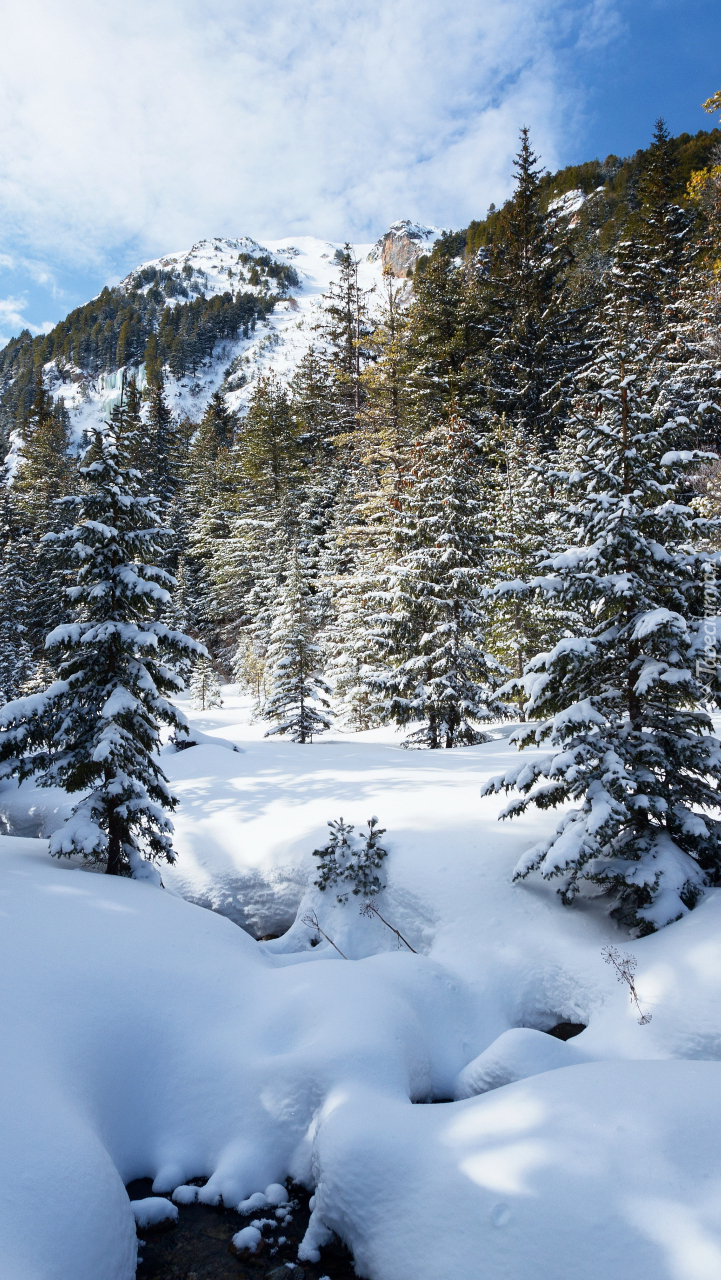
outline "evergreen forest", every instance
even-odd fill
[[[292,271],[257,257],[238,266],[262,292],[232,291],[208,299],[195,279],[153,268],[72,313],[46,337],[22,333],[0,353],[2,429],[16,444],[1,493],[0,690],[5,704],[0,758],[7,772],[98,790],[63,839],[127,872],[139,856],[168,857],[161,810],[169,805],[153,754],[159,720],[177,726],[168,696],[184,677],[202,706],[218,704],[221,680],[245,685],[267,730],[309,746],[332,725],[359,731],[397,724],[408,749],[462,749],[503,719],[521,721],[519,744],[543,746],[488,786],[513,793],[506,814],[575,801],[569,820],[515,874],[554,876],[567,903],[589,882],[613,898],[618,919],[644,934],[675,918],[721,878],[721,825],[716,817],[721,758],[709,730],[720,691],[716,653],[716,582],[721,545],[721,130],[672,137],[661,119],[646,150],[545,174],[527,129],[521,131],[512,197],[461,231],[445,234],[415,263],[410,284],[385,271],[381,296],[362,291],[352,247],[346,244],[308,349],[288,381],[270,371],[258,380],[242,418],[215,392],[198,421],[173,418],[164,380],[196,372],[222,342],[254,327],[298,282]],[[121,403],[78,452],[67,416],[42,378],[49,361],[89,378],[123,366],[127,374]],[[122,656],[134,701],[109,714],[107,673]],[[155,653],[152,695],[133,664],[144,645]],[[84,686],[102,688],[103,697],[77,702]],[[142,395],[132,371],[143,363],[146,376]],[[110,552],[100,527],[118,530]]]

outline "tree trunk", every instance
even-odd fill
[[[122,875],[122,853],[121,826],[117,814],[113,811],[110,816],[108,828],[108,859],[106,869],[106,874],[113,875]]]

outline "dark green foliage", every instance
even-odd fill
[[[354,828],[352,824],[346,824],[342,818],[328,823],[331,833],[328,842],[324,847],[313,851],[313,856],[318,859],[319,875],[314,884],[322,891],[339,884],[352,886],[352,893],[368,899],[376,895],[384,886],[378,873],[387,854],[387,850],[380,845],[380,837],[385,834],[385,829],[378,827],[378,818],[372,817],[367,824],[368,830],[359,833],[357,846],[352,835]],[[337,895],[339,903],[347,901],[348,888]]]
[[[655,158],[653,145],[624,159],[612,154],[603,161],[595,160],[567,167],[552,174],[546,173],[539,178],[539,189],[543,208],[569,191],[580,190],[587,196],[599,191],[593,228],[600,219],[602,247],[611,248],[621,234],[630,213],[639,206],[639,189]],[[714,150],[721,142],[721,129],[701,130],[695,135],[684,133],[667,141],[670,164],[667,197],[681,203],[692,172],[708,165]],[[434,245],[434,253],[447,253],[446,244],[454,237],[464,238],[466,251],[469,255],[490,246],[501,230],[501,211],[492,208],[484,219],[472,221],[464,231],[443,237]]]
[[[176,673],[178,662],[205,651],[198,644],[154,619],[158,604],[167,603],[174,580],[156,564],[164,531],[156,499],[142,490],[137,474],[127,466],[120,421],[120,439],[108,429],[97,431],[79,473],[79,492],[62,503],[68,525],[49,541],[75,579],[68,593],[74,617],[70,625],[56,627],[45,640],[61,675],[42,693],[7,704],[3,710],[0,752],[4,777],[40,775],[40,786],[62,786],[71,793],[85,793],[67,823],[52,836],[51,851],[56,856],[76,854],[105,865],[107,873],[149,876],[145,858],[173,861],[172,824],[164,811],[176,807],[157,757],[160,721],[179,729],[186,721],[169,699],[183,686]]]
[[[137,365],[149,360],[148,382],[156,381],[164,365],[178,378],[195,373],[202,362],[211,358],[217,345],[255,327],[256,322],[271,312],[277,300],[277,293],[259,297],[251,293],[229,292],[210,298],[200,296],[177,305],[166,305],[166,295],[156,286],[145,292],[117,287],[103,290],[98,298],[73,312],[47,335],[34,338],[25,330],[0,352],[0,430],[5,434],[20,423],[32,404],[37,368],[55,359],[62,377],[72,367],[91,377],[123,365]]]

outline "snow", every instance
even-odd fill
[[[568,216],[578,213],[586,201],[587,197],[582,189],[578,188],[569,191],[551,201],[548,207],[549,212],[554,211],[561,215]]]
[[[262,1239],[262,1231],[251,1224],[250,1226],[243,1228],[232,1237],[232,1243],[234,1248],[239,1251],[246,1250],[251,1252],[255,1252]]]
[[[178,1221],[178,1210],[175,1204],[163,1197],[149,1197],[140,1200],[130,1201],[130,1207],[139,1229],[156,1226],[171,1221]]]
[[[474,1096],[519,1080],[587,1060],[585,1054],[572,1043],[564,1042],[540,1031],[529,1028],[514,1028],[501,1034],[489,1048],[472,1060],[459,1074],[455,1082],[453,1095],[456,1100]]]
[[[209,397],[222,386],[227,368],[235,362],[245,381],[226,395],[230,409],[244,412],[258,378],[273,370],[280,378],[289,379],[309,345],[320,340],[315,328],[322,296],[339,274],[336,253],[344,249],[343,243],[324,241],[310,235],[258,241],[248,237],[219,237],[200,241],[189,250],[171,253],[140,266],[121,282],[121,288],[137,288],[139,275],[147,267],[176,272],[187,284],[184,268],[191,270],[191,295],[218,296],[229,290],[264,295],[263,288],[237,278],[238,254],[268,255],[274,263],[293,267],[300,281],[249,336],[218,345],[211,363],[204,365],[195,377],[189,375],[179,380],[168,376],[165,395],[174,413],[199,421]],[[91,380],[78,369],[67,368],[62,377],[53,361],[44,368],[45,383],[56,399],[62,399],[70,412],[75,436],[106,417],[112,407],[119,402],[122,386],[122,370],[106,372]],[[352,251],[359,262],[359,285],[364,290],[375,290],[380,300],[383,266],[380,253],[380,242],[352,244]],[[424,249],[429,250],[439,230],[415,224],[395,223],[390,231],[404,231]],[[136,372],[139,389],[145,387],[145,371],[142,365]],[[180,296],[176,301],[179,305],[189,300]],[[228,270],[234,271],[236,278],[228,279]]]
[[[263,726],[248,724],[247,701],[226,687],[221,708],[188,715],[203,737],[196,748],[162,756],[180,801],[175,817],[178,864],[161,872],[166,886],[93,874],[48,856],[46,839],[0,837],[0,1072],[0,1277],[4,1280],[133,1280],[136,1254],[135,1218],[123,1184],[148,1175],[165,1203],[244,1203],[248,1216],[281,1207],[287,1175],[314,1189],[313,1212],[300,1258],[314,1259],[332,1229],[353,1249],[357,1271],[373,1280],[429,1280],[481,1272],[491,1280],[710,1280],[721,1272],[721,1103],[721,891],[709,891],[694,912],[650,937],[629,942],[598,900],[563,909],[551,885],[510,880],[521,851],[552,834],[559,815],[533,812],[499,824],[500,797],[479,790],[519,759],[504,726],[485,745],[452,751],[406,753],[392,730],[329,735],[306,747],[263,737]],[[330,817],[362,824],[375,812],[386,829],[388,886],[376,901],[419,954],[412,954],[377,920],[315,888],[312,850],[324,842]],[[12,783],[0,795],[6,825],[30,830],[40,791]],[[636,987],[646,1026],[600,952],[608,943],[637,957]],[[62,793],[51,792],[42,816],[45,837],[64,817]],[[560,1020],[586,1024],[586,1030],[566,1044],[542,1034]],[[301,922],[311,911],[348,960]],[[239,754],[207,743],[214,736],[243,748]],[[277,933],[292,924],[282,938],[258,943],[251,934]],[[250,1242],[261,1232],[252,1222],[237,1235]]]

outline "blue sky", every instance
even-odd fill
[[[267,236],[314,234],[333,239],[375,240],[395,218],[410,217],[439,226],[460,227],[508,195],[518,127],[528,123],[536,150],[549,168],[646,146],[659,112],[675,134],[711,126],[699,103],[721,86],[721,6],[717,0],[371,0],[126,0],[114,8],[99,0],[25,0],[5,11],[0,61],[0,342],[26,325],[40,332],[141,261],[215,234]]]

